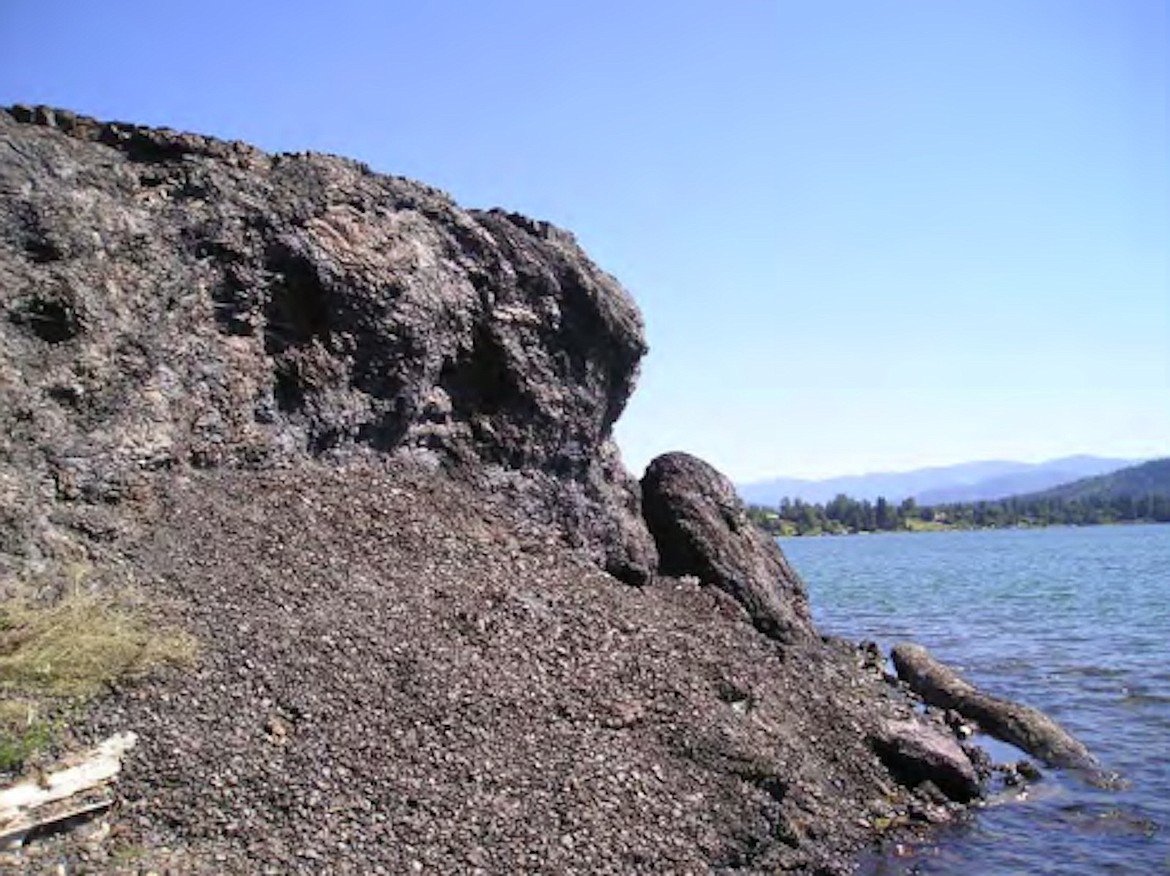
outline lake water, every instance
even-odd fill
[[[1129,786],[1110,792],[1052,770],[1021,799],[994,801],[966,823],[939,834],[937,843],[868,863],[873,874],[1035,874],[1170,873],[1170,525],[869,535],[780,539],[783,550],[808,584],[815,617],[822,632],[877,641],[886,653],[899,640],[917,641],[985,690],[1040,707],[1088,745],[1106,769],[1118,772]]]

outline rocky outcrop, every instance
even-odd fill
[[[61,852],[71,869],[115,873],[129,854],[136,869],[191,873],[647,871],[851,872],[857,850],[893,826],[952,811],[929,787],[950,785],[943,742],[915,731],[914,705],[848,644],[815,635],[803,586],[772,541],[753,529],[728,480],[694,457],[672,453],[653,462],[641,486],[625,471],[609,433],[632,389],[645,345],[638,311],[619,285],[590,262],[566,232],[507,212],[462,210],[441,192],[333,156],[266,154],[243,144],[20,107],[0,112],[0,589],[31,571],[31,586],[72,575],[95,589],[133,584],[147,610],[199,640],[199,664],[117,687],[70,728],[81,743],[131,729],[142,739],[122,773],[114,845]]]
[[[1035,708],[989,695],[962,679],[949,668],[937,660],[922,646],[912,643],[900,643],[892,649],[891,656],[899,677],[928,703],[943,709],[951,709],[973,722],[990,735],[1016,746],[1052,766],[1096,771],[1097,763],[1087,748],[1053,720]]]
[[[873,673],[856,671],[852,647],[782,648],[740,619],[711,611],[716,591],[695,581],[663,579],[641,589],[618,584],[498,495],[486,495],[443,474],[405,465],[339,466],[313,461],[273,471],[214,469],[158,479],[173,484],[153,525],[117,542],[135,577],[201,641],[202,656],[195,669],[128,686],[97,706],[86,727],[87,741],[132,728],[141,739],[119,780],[120,805],[112,841],[69,868],[90,873],[115,872],[120,848],[139,871],[212,874],[385,872],[491,873],[852,873],[856,852],[892,822],[926,824],[918,814],[936,810],[934,794],[889,769],[869,744],[880,720],[912,715],[900,692]]]
[[[760,632],[785,643],[807,640],[813,637],[805,587],[774,542],[749,521],[744,505],[729,480],[703,461],[684,453],[668,453],[653,460],[642,479],[644,514],[658,548],[662,571],[673,576],[690,575],[729,594],[742,606]]]
[[[590,262],[568,233],[509,212],[461,210],[442,192],[404,179],[377,175],[359,163],[317,154],[269,155],[240,143],[84,118],[62,111],[16,107],[0,114],[0,272],[0,344],[5,352],[0,379],[0,502],[11,511],[50,494],[106,504],[132,494],[143,470],[175,467],[283,465],[308,456],[343,459],[365,451],[418,455],[478,474],[486,471],[534,514],[557,524],[601,565],[627,581],[643,582],[655,567],[654,548],[638,513],[637,485],[621,468],[610,430],[631,392],[646,345],[639,312],[620,285]],[[16,549],[36,555],[70,540],[47,506]]]

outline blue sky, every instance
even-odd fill
[[[467,206],[504,206],[565,225],[630,290],[644,311],[651,348],[637,391],[617,430],[627,462],[636,472],[657,452],[678,448],[699,454],[739,481],[775,474],[812,477],[992,458],[1037,460],[1081,452],[1137,457],[1170,454],[1170,164],[1167,3],[1148,0],[981,0],[976,3],[892,0],[587,3],[514,2],[152,3],[5,0],[0,5],[0,102],[47,102],[101,117],[166,125],[245,140],[273,150],[321,149],[442,187]]]

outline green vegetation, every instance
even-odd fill
[[[150,617],[146,607],[129,587],[113,592],[86,592],[76,580],[65,594],[46,604],[16,597],[0,605],[0,772],[16,772],[29,758],[53,745],[75,709],[119,682],[137,677],[162,664],[188,664],[197,652],[192,637],[159,627]]]
[[[1170,458],[1152,461],[1118,470],[1109,474],[1080,480],[1052,488],[1025,498],[1044,498],[1066,502],[1074,501],[1087,502],[1103,499],[1123,500],[1127,497],[1136,501],[1159,496],[1164,498],[1170,496]]]
[[[859,501],[841,494],[825,505],[785,499],[776,508],[750,507],[749,514],[756,523],[774,535],[809,535],[891,531],[917,531],[1069,525],[1093,525],[1132,522],[1170,522],[1170,459],[1162,459],[1037,493],[993,501],[919,506],[910,498],[897,505],[879,497],[875,502]]]
[[[35,701],[21,699],[0,699],[0,773],[19,771],[29,758],[52,745],[60,729],[60,719],[47,719],[40,714],[40,708]]]

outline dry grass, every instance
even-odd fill
[[[189,662],[194,656],[194,642],[190,637],[158,629],[140,608],[120,594],[113,596],[73,592],[48,607],[12,601],[0,608],[0,692],[83,698],[99,693],[115,681],[138,676],[160,664]]]
[[[190,664],[197,652],[194,638],[159,625],[132,589],[124,588],[115,592],[89,592],[76,583],[59,598],[47,604],[12,598],[0,606],[0,771],[12,771],[37,752],[51,745],[64,723],[64,716],[79,704],[108,690],[111,685],[141,676],[158,666]]]

